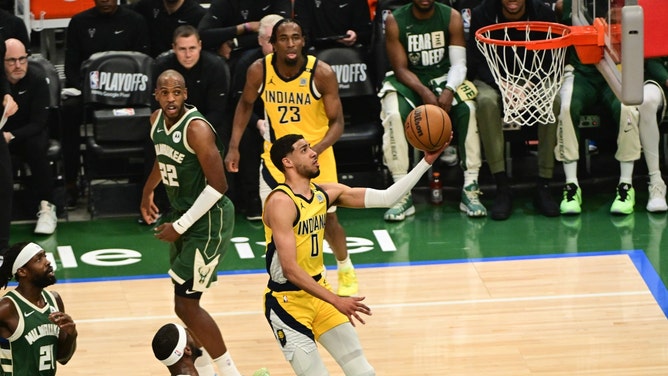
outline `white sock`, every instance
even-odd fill
[[[649,175],[650,184],[659,184],[664,183],[663,179],[662,178],[661,171],[652,171],[654,172],[650,172]]]
[[[206,350],[203,347],[199,349],[202,350],[202,355],[195,360],[194,365],[198,372],[199,376],[217,376],[210,356]]]
[[[620,162],[620,175],[619,184],[624,183],[626,183],[632,185],[632,179],[634,166],[634,162],[632,161],[630,162]]]
[[[468,170],[464,171],[464,182],[463,186],[465,187],[477,181],[479,174],[479,170]]]
[[[214,363],[215,363],[219,371],[221,376],[241,376],[237,368],[228,351],[216,359],[214,359]]]
[[[346,259],[341,261],[337,260],[337,269],[340,271],[348,270],[350,269],[354,269],[354,267],[351,261],[349,256],[347,256]]]
[[[564,172],[566,180],[566,184],[571,183],[575,184],[579,187],[579,184],[577,176],[577,161],[572,161],[574,162],[564,162],[563,165]]]

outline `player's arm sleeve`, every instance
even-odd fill
[[[407,175],[397,181],[385,190],[378,190],[370,188],[366,188],[364,200],[365,207],[369,208],[376,207],[389,207],[399,200],[403,196],[411,190],[415,186],[422,176],[431,166],[423,158]]]
[[[466,58],[466,48],[462,46],[449,46],[448,48],[451,65],[447,77],[446,87],[452,89],[453,92],[461,85],[466,78],[467,71]]]
[[[190,208],[178,219],[172,223],[173,228],[180,234],[182,234],[186,231],[198,220],[214,206],[223,195],[214,188],[209,185],[207,185]]]

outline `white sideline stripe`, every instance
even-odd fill
[[[473,304],[488,303],[510,303],[526,301],[539,301],[569,299],[578,299],[608,297],[651,295],[651,291],[636,291],[588,294],[570,294],[564,295],[542,296],[503,298],[444,301],[419,302],[407,303],[384,304],[372,305],[371,310],[393,308],[403,308],[433,306],[447,306]],[[172,320],[175,318],[173,314],[171,315],[131,317],[123,317],[75,320],[76,323],[98,323],[117,322],[147,320]],[[257,311],[214,312],[210,312],[210,316],[219,317],[245,316],[262,314],[262,311]]]

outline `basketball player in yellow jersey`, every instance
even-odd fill
[[[249,67],[245,85],[234,116],[232,133],[225,163],[228,172],[237,172],[239,164],[239,143],[250,118],[254,102],[261,96],[265,109],[265,121],[269,124],[264,135],[265,140],[260,177],[260,195],[263,203],[271,190],[284,180],[283,176],[272,163],[269,154],[272,142],[284,135],[293,133],[302,134],[318,154],[325,171],[315,182],[338,182],[336,164],[332,146],[340,137],[343,131],[343,116],[336,77],[329,65],[303,53],[305,42],[301,26],[296,20],[282,19],[274,25],[270,39],[274,52],[256,61]],[[328,210],[325,236],[337,260],[338,270],[338,295],[351,296],[358,293],[358,282],[347,251],[345,231],[339,223],[335,206]]]
[[[446,146],[435,152],[425,153],[425,157],[405,176],[383,191],[369,188],[353,188],[337,183],[316,184],[312,182],[322,172],[318,154],[301,135],[289,134],[275,141],[270,150],[270,159],[285,176],[285,182],[277,186],[266,199],[263,215],[265,229],[267,270],[270,276],[264,297],[265,315],[286,359],[297,375],[328,375],[327,370],[317,350],[316,341],[320,343],[332,356],[342,369],[345,375],[375,375],[375,371],[365,357],[357,334],[353,327],[355,319],[364,325],[361,315],[372,315],[369,307],[362,303],[365,297],[342,297],[333,293],[323,273],[324,269],[322,247],[325,224],[324,219],[328,206],[335,205],[354,208],[377,207],[390,207],[408,192],[419,180]]]

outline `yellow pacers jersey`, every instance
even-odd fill
[[[311,183],[312,198],[308,199],[300,195],[296,195],[287,185],[281,184],[274,189],[271,194],[281,194],[276,191],[284,192],[293,200],[297,209],[297,217],[293,225],[294,235],[296,240],[297,258],[298,265],[310,275],[317,279],[321,279],[321,274],[324,270],[323,251],[323,245],[326,213],[328,205],[328,195],[318,186]],[[272,232],[268,226],[264,226],[265,230],[267,271],[270,275],[269,289],[276,291],[296,291],[300,289],[288,281],[285,277],[278,258],[276,246],[273,241]]]
[[[312,55],[307,56],[307,62],[300,74],[290,79],[286,79],[277,73],[273,63],[274,54],[270,54],[265,57],[264,64],[264,82],[259,90],[259,94],[263,101],[265,110],[265,118],[269,123],[269,140],[265,140],[262,158],[265,166],[277,183],[282,183],[284,179],[283,174],[275,167],[271,161],[269,152],[273,141],[287,134],[300,134],[312,145],[319,143],[324,137],[329,127],[329,122],[321,96],[315,87],[314,76],[317,59]],[[319,162],[321,166],[321,173],[316,182],[337,182],[336,165],[332,146],[319,155]]]

